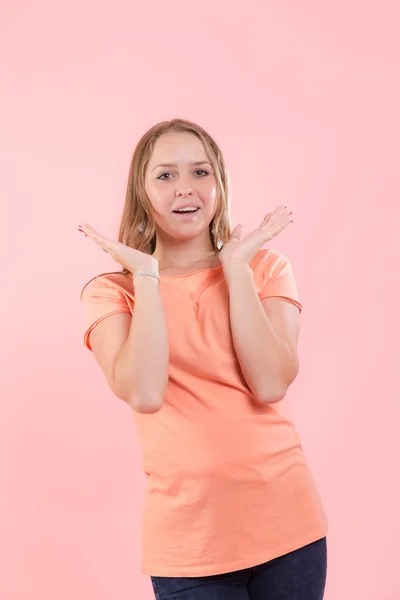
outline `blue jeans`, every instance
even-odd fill
[[[327,568],[327,542],[325,537],[319,540],[299,549],[260,565],[245,569],[224,574],[191,578],[183,577],[151,577],[156,600],[323,600]]]

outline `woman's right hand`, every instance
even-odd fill
[[[125,245],[117,241],[113,241],[97,232],[95,229],[88,224],[83,224],[78,227],[78,229],[94,240],[97,245],[110,255],[112,259],[119,263],[123,267],[127,269],[132,273],[139,270],[152,271],[158,273],[158,260],[151,255]]]

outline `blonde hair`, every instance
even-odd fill
[[[156,140],[166,133],[184,132],[193,134],[202,142],[209,161],[213,168],[216,180],[218,201],[216,211],[209,227],[211,241],[216,252],[220,250],[220,245],[228,241],[231,231],[231,191],[229,174],[220,148],[211,136],[200,126],[190,121],[183,119],[174,119],[156,124],[145,133],[139,141],[134,151],[130,166],[124,206],[119,230],[118,241],[128,246],[149,254],[154,252],[156,245],[156,234],[155,223],[151,209],[151,204],[145,189],[145,174]],[[129,275],[130,271],[125,268],[115,273]]]

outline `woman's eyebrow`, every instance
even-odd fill
[[[179,166],[175,163],[160,163],[160,164],[155,167],[154,166],[153,172],[156,168],[161,167],[175,167]],[[188,163],[195,166],[197,166],[205,164],[209,164],[211,168],[211,164],[207,161],[198,161],[194,162]]]

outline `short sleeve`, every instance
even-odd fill
[[[261,262],[263,267],[263,283],[262,288],[259,294],[260,299],[268,297],[281,297],[290,301],[298,307],[301,313],[303,307],[300,302],[298,290],[293,271],[290,261],[283,255],[272,250],[265,253]]]
[[[88,349],[92,351],[89,339],[89,335],[93,328],[105,318],[118,313],[123,313],[132,314],[126,297],[122,291],[110,281],[104,278],[100,277],[94,279],[87,284],[82,292],[81,299],[83,303],[84,337],[84,344]]]

